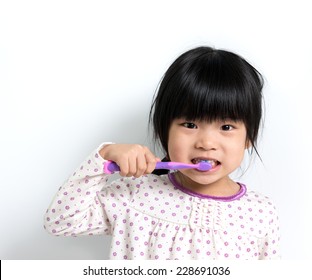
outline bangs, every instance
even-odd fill
[[[242,121],[247,124],[248,119],[252,116],[255,104],[259,104],[259,100],[255,100],[252,82],[256,77],[249,77],[250,73],[243,72],[239,64],[232,65],[229,60],[225,63],[221,63],[219,57],[215,57],[215,60],[208,63],[204,60],[199,60],[195,63],[186,71],[180,71],[184,74],[176,79],[180,80],[180,85],[177,89],[172,89],[171,96],[171,102],[169,102],[170,110],[172,114],[170,119],[183,118],[190,120],[201,120],[210,121],[230,119],[236,121]]]
[[[251,112],[249,112],[251,108],[246,100],[247,96],[238,81],[233,81],[227,77],[222,76],[222,79],[210,81],[201,84],[195,81],[185,81],[184,88],[181,88],[179,92],[176,92],[176,101],[172,108],[171,107],[172,113],[171,119],[182,118],[189,120],[197,120],[210,122],[212,121],[230,119],[236,121],[241,121],[245,122]]]

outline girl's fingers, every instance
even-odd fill
[[[120,168],[120,172],[119,173],[122,177],[126,177],[129,172],[129,166],[130,164],[128,159],[123,159],[125,160],[121,160],[118,164]]]
[[[155,168],[156,164],[156,158],[153,153],[151,153],[149,149],[147,147],[141,146],[140,147],[136,155],[136,159],[134,161],[133,157],[129,162],[129,171],[127,175],[128,176],[133,176],[137,178],[145,174],[152,173],[152,172]]]
[[[133,176],[138,178],[138,177],[142,176],[145,172],[147,167],[146,158],[145,160],[145,155],[143,153],[139,153],[141,154],[138,154],[136,161],[136,171],[133,175]]]
[[[151,153],[147,153],[149,154],[146,154],[145,158],[146,158],[147,165],[145,173],[146,174],[152,173],[155,169],[156,165],[157,162],[161,160],[157,158]]]
[[[155,168],[157,160],[158,162],[161,159],[156,158],[154,154],[146,147],[141,145],[133,144],[113,144],[103,148],[101,151],[101,156],[105,159],[115,161],[119,165],[120,169],[120,175],[124,177],[132,177],[130,176],[139,177],[145,174],[152,173]]]

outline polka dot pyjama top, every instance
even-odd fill
[[[208,259],[214,260],[221,259],[237,260],[264,259],[279,259],[279,228],[278,217],[274,205],[270,199],[254,191],[248,190],[244,184],[240,184],[240,190],[236,195],[228,197],[214,197],[197,194],[181,186],[175,179],[174,172],[167,175],[158,176],[154,175],[146,175],[139,178],[120,178],[108,184],[108,179],[110,175],[104,174],[103,167],[104,161],[98,153],[102,145],[88,157],[68,180],[58,191],[44,217],[44,227],[50,233],[57,236],[71,236],[104,234],[112,236],[110,259]]]

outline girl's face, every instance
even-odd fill
[[[168,149],[170,160],[172,161],[188,163],[197,163],[203,160],[208,160],[212,165],[212,169],[204,172],[193,169],[187,169],[181,170],[177,173],[176,178],[183,186],[196,192],[209,195],[222,196],[231,195],[238,191],[239,186],[229,178],[229,174],[239,167],[243,159],[245,150],[247,148],[246,137],[246,128],[243,122],[236,122],[231,120],[225,121],[215,121],[211,122],[201,121],[189,121],[185,119],[175,119],[171,124],[169,132]]]

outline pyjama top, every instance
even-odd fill
[[[44,217],[44,227],[50,233],[57,236],[104,235],[112,235],[110,254],[110,259],[158,259],[162,260],[185,259],[205,259],[209,260],[226,259],[230,260],[279,259],[279,223],[276,209],[272,201],[267,197],[255,191],[250,190],[243,184],[239,182],[240,188],[238,193],[232,196],[224,197],[218,197],[198,194],[180,185],[175,178],[175,172],[160,176],[149,174],[139,178],[125,177],[109,183],[109,174],[104,174],[103,167],[105,160],[98,154],[103,145],[101,145],[87,158],[66,182],[60,187]]]

